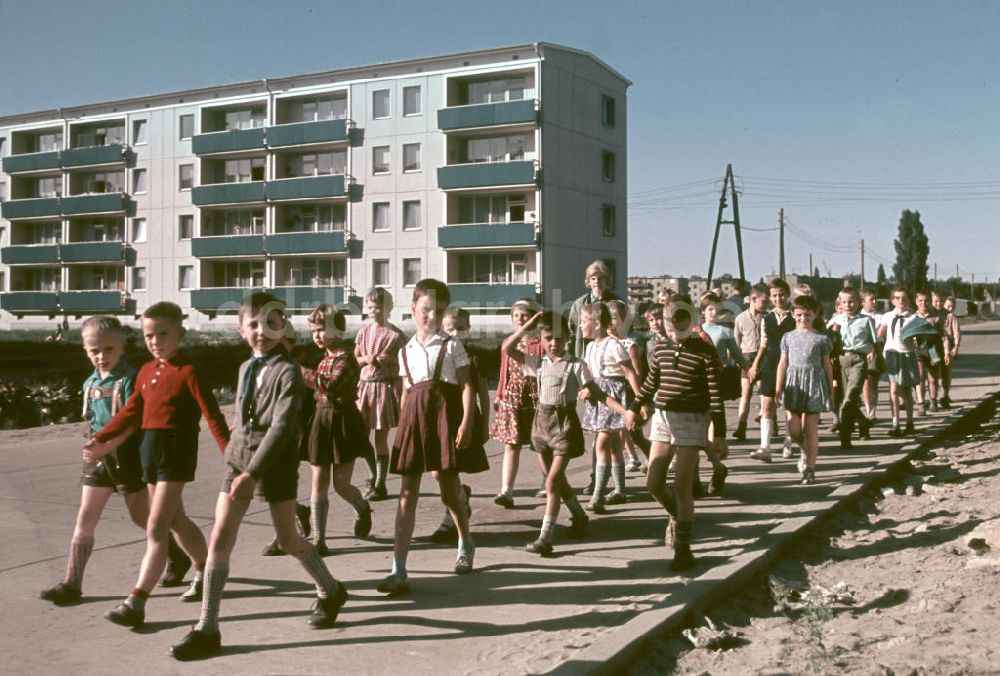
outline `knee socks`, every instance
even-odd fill
[[[542,524],[539,539],[547,543],[551,543],[555,522],[548,516],[544,516]]]
[[[376,457],[376,486],[385,487],[385,482],[386,482],[389,457],[384,455],[380,455]]]
[[[94,537],[88,537],[86,538],[75,538],[71,541],[70,554],[66,574],[65,583],[77,590],[82,589],[82,582],[84,571],[94,546]]]
[[[314,581],[317,589],[317,595],[321,598],[327,598],[332,595],[338,583],[333,577],[314,546],[309,545],[301,561],[302,566]]]
[[[761,434],[760,449],[769,450],[773,428],[773,422],[771,418],[764,417],[762,416],[760,423]]]
[[[595,486],[592,498],[592,502],[602,501],[608,481],[609,465],[602,463],[597,463],[595,467]]]
[[[311,522],[314,542],[317,544],[325,542],[326,527],[328,518],[329,502],[327,496],[311,499]]]
[[[201,616],[194,629],[209,632],[218,632],[218,621],[223,590],[228,577],[229,567],[228,563],[208,563],[205,568]]]
[[[615,491],[619,493],[624,493],[626,489],[625,478],[625,469],[623,464],[619,463],[612,463],[611,470],[614,482]]]

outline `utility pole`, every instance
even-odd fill
[[[975,301],[975,272],[971,273],[971,297],[970,295],[971,300]]]
[[[784,227],[784,211],[782,207],[779,212],[779,277],[784,281],[786,272],[785,265]],[[812,266],[811,253],[810,255],[810,269]],[[808,274],[812,274],[811,268]]]
[[[811,251],[809,254],[809,264],[807,272],[807,276],[813,277],[813,255]]]
[[[937,282],[938,274],[938,264],[935,262],[933,265],[934,272],[933,277],[935,282]]]
[[[859,291],[864,291],[865,285],[865,242],[863,238],[861,240],[861,247],[860,251],[861,253],[860,274],[860,287]]]
[[[731,162],[727,167],[720,198],[708,272],[708,287],[711,288],[713,280],[714,268],[718,246],[719,237],[722,224],[734,224],[740,279],[746,279],[743,256],[741,230],[738,203],[738,197]],[[729,193],[733,208],[733,215],[732,220],[723,220],[723,214],[727,204],[727,192]]]

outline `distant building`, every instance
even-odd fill
[[[629,276],[628,281],[628,289],[627,298],[629,303],[636,304],[656,301],[662,291],[667,288],[675,293],[688,293],[688,278],[660,275],[662,276]]]

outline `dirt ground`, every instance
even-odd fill
[[[650,642],[630,671],[635,674],[668,673],[697,674],[1000,674],[1000,453],[1000,416],[995,412],[989,420],[966,429],[964,435],[941,443],[909,464],[907,471],[894,475],[888,485],[827,524],[732,599],[707,609],[693,628]]]

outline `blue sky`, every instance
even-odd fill
[[[631,274],[706,274],[722,174],[731,161],[739,184],[744,235],[748,277],[756,279],[777,267],[777,210],[784,206],[789,229],[785,248],[789,271],[807,272],[810,252],[816,266],[840,274],[859,271],[861,236],[867,244],[866,277],[873,278],[878,262],[894,260],[893,240],[902,209],[920,210],[940,277],[953,275],[957,264],[964,279],[1000,278],[1000,229],[996,213],[1000,195],[1000,50],[994,36],[1000,21],[1000,3],[899,1],[627,2],[512,0],[502,3],[457,2],[185,0],[157,3],[111,0],[0,0],[0,63],[5,63],[0,115],[247,80],[535,41],[550,41],[590,51],[634,81],[629,93],[629,268]],[[719,271],[736,271],[735,245],[730,228],[720,244]]]

